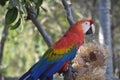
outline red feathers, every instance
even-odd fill
[[[84,41],[84,33],[83,33],[83,30],[82,27],[80,28],[80,26],[77,25],[77,24],[74,24],[59,41],[55,43],[53,46],[55,49],[61,49],[62,48],[66,49],[66,48],[69,48],[75,44],[78,44],[78,46],[82,45],[83,42]],[[78,26],[78,27],[77,26]],[[78,27],[79,27],[79,28]]]
[[[90,25],[93,24],[93,20],[88,20],[90,21]]]

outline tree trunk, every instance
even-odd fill
[[[5,25],[4,30],[3,28],[2,36],[0,44],[0,67],[2,63],[3,52],[6,39],[6,37],[8,33],[9,26]],[[2,80],[2,74],[0,74],[0,80]]]
[[[110,15],[110,0],[99,0],[99,12],[100,26],[99,37],[99,41],[102,45],[103,44],[107,45],[108,48],[107,49],[109,56],[109,60],[108,58],[107,64],[106,77],[110,80],[112,80],[113,76],[113,65],[112,56],[112,52],[111,37],[111,30],[110,26],[111,28]]]

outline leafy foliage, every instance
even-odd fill
[[[36,15],[35,13],[36,17],[37,17],[39,13],[40,9],[41,5],[42,5],[43,1],[44,0],[29,0],[31,1],[23,0],[10,0],[7,2],[9,2],[8,6],[8,10],[5,17],[5,22],[7,25],[11,25],[13,27],[10,29],[14,29],[18,28],[21,22],[21,18],[22,20],[26,20],[28,16],[28,14],[26,9],[29,5],[30,6],[34,5],[35,7],[34,8],[36,11]],[[4,6],[7,1],[7,0],[2,0],[0,4],[3,6]],[[17,17],[19,20],[16,22]],[[42,9],[43,9],[45,8],[41,8]]]

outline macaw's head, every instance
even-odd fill
[[[77,22],[78,24],[78,25],[82,26],[82,27],[84,34],[89,35],[90,34],[94,34],[95,32],[95,28],[92,20],[82,20]],[[80,28],[81,28],[81,27],[80,26]]]

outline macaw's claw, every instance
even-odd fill
[[[78,71],[70,65],[69,65],[67,70],[63,72],[64,80],[76,80],[76,78]]]
[[[68,66],[68,70],[69,70],[74,73],[78,73],[78,72],[75,68],[70,65]]]

